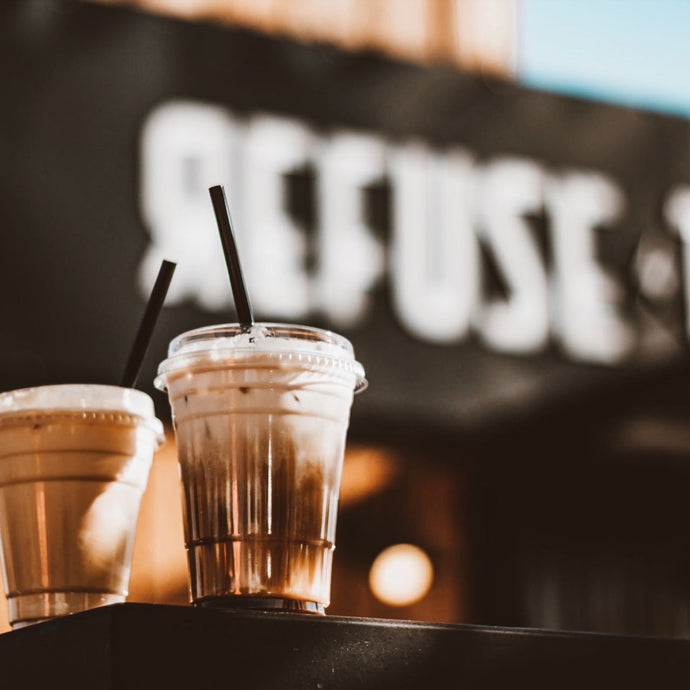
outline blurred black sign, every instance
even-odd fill
[[[0,54],[6,67],[0,116],[2,256],[0,263],[0,389],[67,381],[117,382],[161,258],[179,262],[173,286],[139,382],[167,416],[167,404],[150,384],[170,338],[186,329],[235,319],[207,188],[222,183],[229,195],[250,290],[258,319],[316,324],[349,336],[372,384],[353,407],[353,433],[395,428],[461,430],[543,410],[559,401],[607,387],[685,356],[690,193],[689,124],[684,120],[540,93],[437,66],[425,67],[217,26],[195,24],[85,3],[6,1],[0,9]]]

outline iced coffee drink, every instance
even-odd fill
[[[269,608],[322,612],[329,603],[338,498],[345,442],[353,394],[365,387],[364,373],[347,340],[331,332],[299,326],[259,324],[246,333],[238,326],[209,327],[184,334],[171,342],[168,359],[161,363],[157,385],[168,392],[173,416],[182,479],[184,519],[193,602],[199,605]]]
[[[87,385],[59,385],[14,391],[0,395],[0,535],[10,622],[14,628],[93,607],[125,601],[128,591],[132,551],[141,498],[146,485],[154,452],[163,440],[163,424],[155,418],[152,399],[141,391],[111,386]]]

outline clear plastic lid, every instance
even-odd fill
[[[361,392],[367,385],[362,365],[354,359],[353,347],[346,338],[330,331],[301,325],[266,323],[257,323],[251,329],[245,330],[238,324],[224,324],[200,328],[183,333],[172,340],[168,349],[168,358],[160,364],[155,384],[160,390],[165,390],[165,379],[168,374],[184,369],[191,370],[216,362],[225,366],[245,366],[256,358],[286,366],[292,364],[316,369],[320,368],[351,375],[354,381],[354,393]]]
[[[80,410],[92,412],[116,412],[141,417],[161,438],[163,434],[163,425],[155,416],[154,404],[150,396],[142,391],[130,388],[97,384],[58,384],[16,390],[0,393],[0,416],[38,410],[45,411]]]

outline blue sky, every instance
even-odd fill
[[[518,73],[520,81],[530,87],[601,100],[673,114],[690,118],[690,0],[522,0]]]

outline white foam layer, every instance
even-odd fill
[[[233,414],[293,415],[296,423],[304,416],[332,420],[347,424],[353,395],[351,382],[324,379],[321,372],[266,369],[248,368],[197,371],[192,377],[182,374],[170,375],[168,382],[168,393],[174,415],[178,422],[191,417],[226,417]]]

